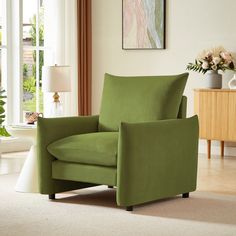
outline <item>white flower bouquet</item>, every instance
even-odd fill
[[[232,53],[227,52],[223,47],[216,47],[218,48],[214,48],[207,50],[205,50],[195,59],[195,63],[190,63],[188,64],[186,69],[194,71],[205,74],[208,71],[215,71],[222,70],[220,71],[230,70],[234,70],[235,68],[234,60],[231,54]]]

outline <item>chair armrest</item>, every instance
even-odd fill
[[[39,169],[39,184],[41,193],[50,194],[58,192],[61,192],[77,188],[78,183],[55,180],[52,179],[52,162],[55,158],[47,151],[47,146],[51,143],[62,138],[73,135],[86,133],[97,132],[98,130],[98,116],[86,116],[84,117],[74,117],[52,118],[39,118],[37,124],[37,154]]]
[[[163,120],[154,122],[132,123],[122,123],[120,127],[120,132],[118,148],[117,193],[117,204],[124,206],[129,206],[176,195],[182,193],[194,191],[196,188],[197,164],[198,144],[199,129],[198,124],[198,116],[185,119]]]

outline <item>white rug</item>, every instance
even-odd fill
[[[40,235],[45,236],[71,236],[75,235],[80,236],[115,235],[144,236],[149,235],[172,236],[206,236],[210,235],[219,236],[232,236],[236,235],[236,197],[200,192],[196,192],[191,194],[189,199],[184,199],[177,197],[135,207],[133,212],[128,212],[123,209],[116,206],[115,199],[115,191],[104,186],[56,195],[61,199],[54,201],[49,201],[47,196],[38,194],[30,194],[18,193],[13,190],[18,175],[2,175],[0,178],[0,236],[36,236]]]

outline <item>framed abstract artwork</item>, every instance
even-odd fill
[[[122,49],[165,49],[165,0],[122,0]]]

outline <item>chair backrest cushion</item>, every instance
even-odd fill
[[[132,77],[116,76],[108,74],[105,74],[102,101],[99,122],[99,131],[118,131],[121,122],[135,122],[152,121],[166,119],[172,119],[177,118],[180,105],[183,93],[188,77],[188,73],[178,75],[162,76],[142,76]]]

